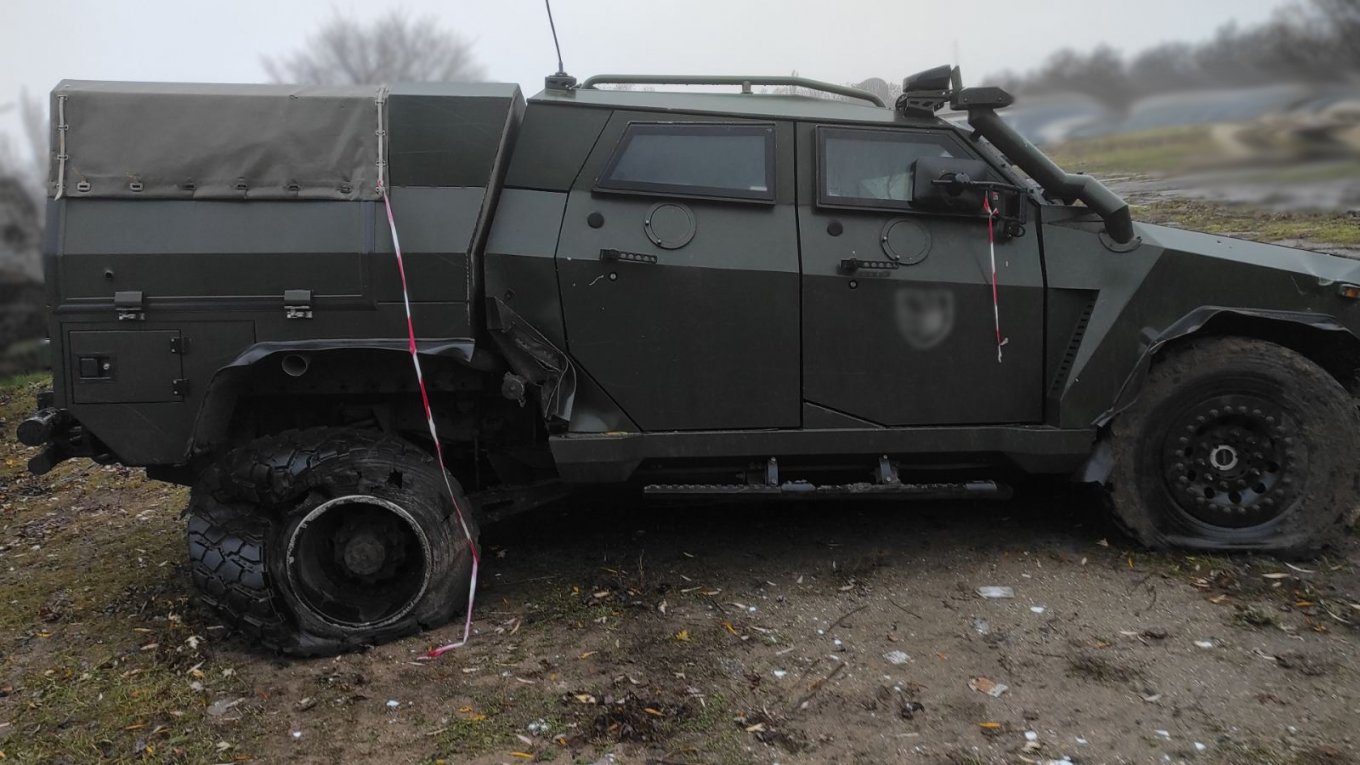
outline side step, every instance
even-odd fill
[[[896,482],[874,483],[866,482],[845,484],[817,485],[800,480],[773,484],[654,484],[644,486],[644,494],[664,496],[718,496],[786,498],[821,498],[838,497],[879,498],[903,500],[922,499],[938,500],[945,499],[1009,499],[1013,493],[1010,486],[989,480],[946,483],[904,483]]]

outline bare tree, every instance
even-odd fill
[[[338,15],[329,21],[297,51],[286,56],[265,58],[263,63],[271,79],[279,83],[295,82],[325,85],[436,81],[469,81],[483,78],[486,74],[471,52],[471,44],[430,17],[411,18],[395,10],[369,23]]]
[[[1067,50],[1060,50],[1052,55],[1033,77],[1033,85],[1028,89],[1032,92],[1072,92],[1084,94],[1116,110],[1121,109],[1131,101],[1137,86],[1130,78],[1120,54],[1111,48],[1103,45],[1086,54]]]
[[[20,123],[21,134],[17,139],[6,134],[0,134],[0,175],[17,179],[33,198],[35,203],[40,202],[45,194],[45,186],[48,169],[48,120],[43,101],[23,90],[17,103],[0,105],[0,112],[17,111]]]
[[[1105,47],[1086,53],[1066,49],[1053,54],[1039,69],[1022,75],[1005,74],[1001,77],[1017,92],[1036,93],[1060,91],[1086,93],[1117,110],[1138,97],[1180,89],[1245,86],[1285,82],[1329,83],[1360,79],[1360,0],[1299,0],[1283,8],[1265,23],[1244,27],[1231,23],[1221,27],[1211,39],[1198,43],[1166,43],[1126,58]]]
[[[17,104],[0,104],[0,113],[16,110],[20,120],[21,134],[17,139],[7,134],[0,134],[0,272],[19,273],[33,279],[41,279],[40,241],[43,224],[42,214],[48,163],[47,130],[47,117],[41,100],[22,91]],[[0,310],[0,347],[9,329],[10,313]],[[17,297],[6,293],[0,300],[18,301]]]

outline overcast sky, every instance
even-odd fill
[[[1264,20],[1289,0],[669,0],[557,0],[554,9],[567,71],[580,78],[597,73],[799,74],[837,82],[852,82],[875,76],[894,81],[912,72],[959,59],[967,83],[1004,69],[1028,70],[1059,46],[1088,49],[1104,42],[1130,52],[1169,40],[1203,40],[1228,21],[1249,24]],[[15,100],[21,88],[43,95],[62,78],[248,82],[266,79],[260,57],[293,51],[334,12],[368,19],[396,6],[414,15],[433,18],[468,38],[491,80],[519,82],[530,96],[557,65],[541,0],[404,0],[400,2],[327,0],[0,0],[0,107]],[[16,126],[12,109],[0,115],[0,131]]]

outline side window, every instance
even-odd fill
[[[599,179],[597,187],[604,189],[769,201],[774,201],[774,126],[688,123],[631,123]]]
[[[818,202],[823,205],[907,208],[911,200],[911,167],[916,160],[925,157],[951,157],[966,156],[948,135],[919,131],[819,127],[817,131],[818,155]]]

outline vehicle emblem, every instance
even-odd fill
[[[896,291],[896,308],[895,313],[899,332],[911,347],[918,350],[928,350],[938,345],[948,337],[953,328],[955,316],[955,303],[953,291],[945,289],[931,289],[904,287]]]

